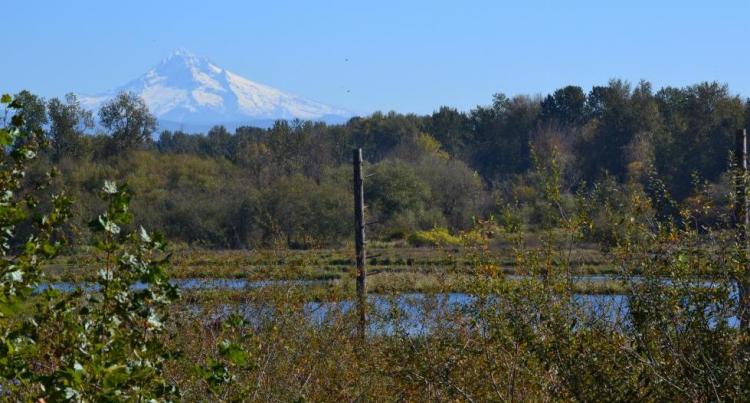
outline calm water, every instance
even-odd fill
[[[416,335],[428,333],[436,328],[458,326],[458,322],[471,316],[469,310],[477,309],[477,297],[464,293],[425,294],[421,293],[409,293],[396,295],[368,295],[370,306],[370,332],[378,334],[402,333]],[[579,309],[582,319],[589,322],[605,321],[611,324],[628,325],[628,297],[624,295],[602,295],[578,294],[573,296],[573,301]],[[329,283],[324,280],[276,280],[254,281],[243,279],[209,279],[190,278],[169,280],[183,290],[207,290],[216,289],[236,290],[275,286],[291,287]],[[203,312],[203,308],[196,304],[190,309],[197,314],[208,313],[211,318],[225,316],[232,312],[239,313],[252,322],[274,313],[268,307],[260,304],[224,304],[212,312]],[[355,309],[355,303],[351,301],[339,301],[337,302],[307,302],[303,308],[306,317],[315,323],[324,323],[333,315],[339,315]],[[37,291],[42,291],[50,288],[65,292],[71,292],[79,286],[88,291],[98,290],[98,285],[90,283],[57,282],[38,286]],[[575,281],[588,281],[593,282],[617,279],[609,275],[577,276]],[[729,320],[731,326],[739,325],[735,317]],[[146,284],[136,284],[133,289],[144,289]],[[703,285],[710,285],[710,282],[698,281]]]

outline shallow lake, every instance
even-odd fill
[[[476,308],[477,297],[464,293],[439,293],[435,294],[413,293],[406,293],[397,295],[369,295],[370,316],[369,332],[378,334],[400,332],[412,335],[426,334],[439,326],[451,326],[454,325],[445,319],[449,316],[454,320],[470,316],[468,310]],[[576,294],[572,297],[575,306],[579,308],[582,319],[591,322],[603,320],[611,324],[628,325],[628,297],[623,295]],[[330,283],[326,280],[273,280],[253,281],[244,279],[202,278],[170,279],[171,283],[185,290],[237,290],[276,286],[292,287]],[[309,302],[304,305],[305,316],[315,323],[324,323],[330,315],[345,313],[355,308],[355,302],[347,300],[335,302]],[[204,312],[198,304],[191,308],[196,313],[202,313],[214,318],[221,317],[233,312],[238,313],[251,321],[269,313],[261,304],[222,304],[212,312]],[[57,282],[38,286],[37,292],[50,288],[65,292],[71,292],[79,286],[88,291],[95,291],[100,287],[92,283]],[[615,276],[603,275],[577,276],[573,281],[603,281],[617,279]],[[736,318],[729,318],[730,326],[737,326],[738,322]],[[144,289],[146,284],[133,285],[133,289]],[[518,280],[521,276],[508,277]]]
[[[185,278],[183,279],[171,279],[170,283],[182,289],[189,290],[206,290],[215,289],[219,290],[224,289],[229,290],[248,289],[272,286],[282,286],[328,284],[331,280],[256,280],[221,278]],[[63,292],[71,292],[80,287],[87,291],[93,291],[98,290],[98,285],[94,283],[85,283],[66,282],[45,283],[38,286],[36,290],[40,292],[50,288]],[[610,275],[582,275],[573,277],[575,282],[594,282],[614,280],[620,279],[618,276]],[[526,277],[518,275],[509,275],[506,279],[513,280],[519,280]],[[141,283],[136,283],[132,289],[142,289],[146,286]]]

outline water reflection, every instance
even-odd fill
[[[462,322],[476,316],[478,297],[464,293],[439,293],[435,294],[408,293],[396,295],[369,295],[370,334],[395,334],[418,335],[430,333],[439,327],[459,327]],[[629,326],[629,297],[625,295],[574,294],[570,306],[581,321],[580,326],[589,325],[597,322],[617,326]],[[243,279],[211,279],[190,278],[169,280],[183,290],[237,290],[276,286],[294,287],[330,283],[324,280],[274,280],[254,281]],[[198,315],[203,315],[210,320],[215,320],[231,313],[239,313],[252,323],[259,323],[274,317],[274,306],[260,302],[223,304],[206,313],[198,303],[188,308]],[[304,316],[313,323],[323,325],[339,315],[345,315],[355,307],[353,301],[345,300],[333,302],[307,302],[303,308]],[[86,291],[95,291],[100,288],[97,284],[87,283],[57,282],[38,286],[38,292],[51,288],[64,292],[70,292],[80,287]],[[595,281],[612,280],[613,275],[578,276],[576,281]],[[726,320],[729,326],[738,327],[737,317],[725,317],[719,320]],[[717,315],[707,315],[710,327],[717,326]],[[696,285],[711,286],[716,284],[698,279]],[[132,289],[144,289],[146,285],[138,282]],[[730,299],[736,299],[737,290],[730,290]],[[641,283],[644,279],[637,278],[633,283]]]

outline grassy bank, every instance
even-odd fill
[[[168,275],[172,278],[215,278],[324,280],[345,278],[354,266],[352,249],[292,250],[257,250],[253,251],[239,250],[219,251],[184,248],[174,251]],[[464,257],[461,248],[444,249],[431,247],[416,248],[403,247],[371,248],[368,253],[367,265],[371,273],[425,273],[452,272],[470,274],[475,271],[471,261]],[[92,254],[82,251],[77,254],[61,257],[45,267],[45,271],[52,280],[73,281],[91,280],[98,270],[97,263]],[[596,250],[580,248],[570,252],[570,265],[576,274],[603,274],[618,273],[618,268],[606,264],[604,257]],[[505,274],[520,274],[524,271],[515,265],[515,258],[509,250],[492,260]]]

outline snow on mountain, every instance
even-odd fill
[[[91,96],[79,95],[82,105],[96,111],[103,103],[122,91],[131,91],[143,98],[151,111],[165,127],[206,126],[221,124],[232,126],[243,124],[256,124],[265,125],[277,119],[289,119],[318,120],[330,122],[340,122],[351,116],[350,112],[286,93],[278,89],[255,82],[220,67],[207,60],[184,50],[178,50],[140,77],[110,92]]]

